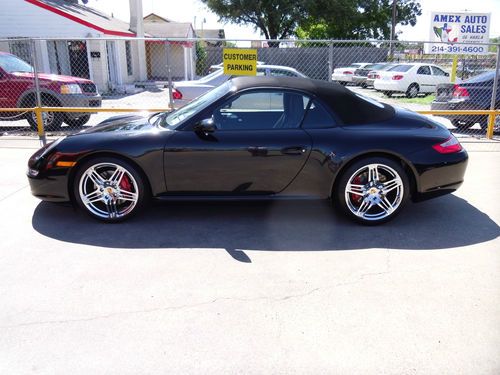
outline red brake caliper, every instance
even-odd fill
[[[119,184],[119,187],[124,190],[127,191],[132,191],[132,185],[130,180],[127,175],[124,174]]]
[[[363,197],[359,195],[351,193],[351,195],[350,193],[351,199],[354,203],[361,204]],[[361,184],[361,178],[358,174],[352,181],[353,184]]]

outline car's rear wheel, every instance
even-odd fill
[[[125,220],[137,213],[144,205],[148,197],[145,182],[139,172],[132,165],[125,161],[120,159],[110,157],[94,158],[86,162],[79,168],[74,180],[74,197],[81,208],[94,218],[107,222],[117,222]]]
[[[406,93],[405,94],[407,98],[414,98],[418,96],[419,92],[419,85],[416,83],[412,83],[407,89]]]
[[[81,127],[86,124],[89,120],[90,118],[90,114],[86,114],[88,115],[83,115],[77,118],[69,119],[65,119],[65,123],[69,125],[71,127]]]
[[[381,224],[390,220],[398,214],[408,199],[409,189],[409,182],[408,177],[400,164],[393,160],[386,158],[373,157],[360,160],[354,163],[345,170],[341,176],[334,195],[335,204],[348,216],[358,222],[369,225]]]
[[[384,91],[384,95],[390,98],[391,96],[392,98],[393,93],[390,91]]]

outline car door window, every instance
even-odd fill
[[[446,72],[439,68],[434,66],[431,66],[433,74],[433,75],[438,76],[446,76],[447,74]]]
[[[218,130],[260,130],[285,129],[298,128],[303,118],[305,109],[304,102],[304,96],[300,94],[291,92],[274,90],[272,91],[261,91],[245,93],[235,98],[230,100],[213,112],[213,119]]]
[[[431,71],[429,66],[420,66],[417,71],[417,74],[424,75],[431,75]]]
[[[306,113],[304,119],[302,123],[302,128],[309,129],[313,129],[330,128],[335,126],[336,122],[332,116],[317,100],[313,100]]]
[[[271,76],[278,77],[296,77],[297,75],[291,71],[284,70],[280,69],[271,69],[270,74]]]

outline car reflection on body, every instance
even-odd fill
[[[59,140],[37,151],[29,160],[28,177],[33,195],[48,201],[72,201],[94,218],[109,222],[124,220],[138,212],[149,198],[173,200],[200,199],[331,199],[335,207],[354,220],[366,224],[376,224],[386,222],[398,214],[409,199],[417,201],[453,192],[462,184],[468,157],[460,144],[446,128],[433,120],[410,111],[396,108],[356,94],[336,83],[297,78],[242,77],[230,80],[174,112],[155,114],[148,119],[135,116],[123,116],[112,118],[94,127]]]
[[[222,67],[212,73],[197,80],[173,82],[173,93],[174,107],[178,108],[188,103],[199,96],[232,78],[232,76],[224,74]],[[292,67],[275,65],[257,64],[256,76],[281,77],[297,77],[306,78],[308,77]]]

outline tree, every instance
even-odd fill
[[[299,21],[307,18],[306,6],[307,0],[300,0],[296,1],[292,0],[202,0],[208,7],[208,8],[219,16],[221,21],[242,24],[253,25],[257,31],[259,29],[266,39],[284,39],[293,35],[297,26]],[[280,43],[274,43],[269,46],[276,46]]]
[[[297,36],[315,39],[390,39],[391,34],[392,4],[393,0],[320,0],[311,2],[308,8],[308,18],[299,23],[300,27],[296,30]],[[397,9],[396,24],[409,25],[415,26],[417,17],[422,13],[420,4],[415,0],[397,0],[396,5]]]
[[[389,39],[391,34],[392,6],[393,0],[273,0],[202,0],[210,9],[219,16],[221,21],[242,24],[249,24],[260,30],[266,39],[284,39],[294,35],[300,38],[313,39]],[[397,9],[396,24],[409,25],[416,25],[416,16],[421,15],[421,7],[417,0],[397,0]],[[270,46],[277,46],[278,43],[270,43]]]

